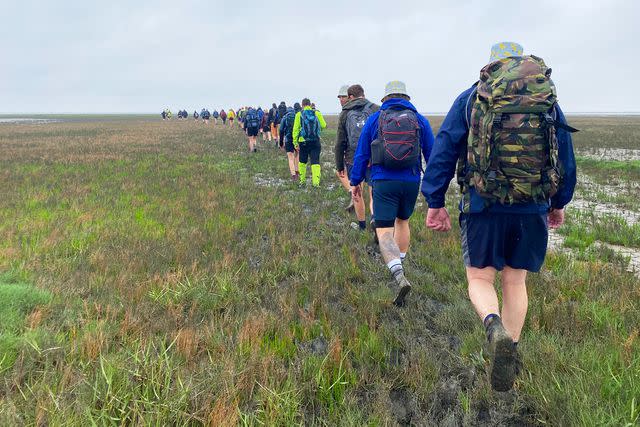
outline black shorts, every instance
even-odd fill
[[[290,139],[286,138],[285,137],[285,142],[284,144],[285,150],[287,153],[291,153],[295,152],[295,148],[293,143]]]
[[[246,130],[248,136],[250,137],[254,137],[258,135],[259,129],[260,128],[254,127],[247,127]]]
[[[377,180],[372,184],[373,192],[373,210],[375,213],[375,221],[376,227],[383,228],[393,227],[395,223],[396,218],[403,220],[408,220],[414,211],[417,198],[420,186],[420,182],[414,182],[383,180]]]
[[[319,140],[317,141],[308,141],[300,142],[299,147],[299,162],[306,164],[310,158],[310,165],[316,165],[320,163],[321,144]]]
[[[538,213],[530,214],[516,214],[483,212],[468,214],[461,213],[459,219],[461,230],[462,249],[465,266],[478,268],[493,267],[500,272],[506,266],[516,269],[523,269],[533,272],[538,272],[543,264],[547,250],[548,236],[547,215]]]

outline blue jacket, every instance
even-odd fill
[[[475,89],[475,85],[458,96],[440,127],[432,154],[429,160],[422,184],[422,192],[430,208],[440,208],[445,206],[445,194],[454,175],[460,152],[467,149],[468,125],[473,99],[470,98]],[[563,185],[550,201],[542,204],[526,203],[507,205],[496,203],[487,207],[485,200],[475,192],[474,188],[470,188],[470,213],[476,213],[484,211],[507,213],[546,213],[550,206],[557,209],[562,209],[572,199],[576,183],[576,166],[572,141],[570,133],[562,129],[557,129],[557,136],[559,147],[559,159],[564,173],[563,178]],[[566,124],[566,120],[559,106],[556,106],[556,120]],[[462,200],[459,207],[462,211]]]
[[[354,158],[354,162],[350,177],[351,186],[359,185],[364,179],[366,170],[369,164],[371,156],[371,144],[378,136],[378,123],[380,111],[370,115],[362,130],[358,143]],[[427,163],[434,143],[434,137],[428,120],[418,112],[411,102],[397,98],[393,98],[388,100],[381,105],[380,110],[395,109],[409,109],[415,112],[419,122],[420,130],[420,139],[422,154]],[[389,170],[380,165],[371,165],[371,180],[394,180],[410,182],[420,182],[421,162],[421,158],[416,167],[403,170]]]

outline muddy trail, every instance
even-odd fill
[[[371,328],[384,331],[385,335],[395,337],[395,343],[385,356],[386,373],[383,377],[384,385],[372,383],[358,386],[355,393],[363,408],[376,404],[384,405],[394,421],[401,426],[518,426],[537,425],[534,408],[526,406],[516,390],[504,393],[492,392],[490,398],[464,398],[464,396],[481,396],[488,388],[488,361],[484,360],[480,348],[476,349],[477,358],[470,360],[461,355],[462,338],[449,330],[450,317],[458,308],[452,303],[431,298],[420,290],[420,285],[428,284],[435,294],[446,295],[447,291],[439,282],[439,277],[411,258],[410,252],[405,263],[408,277],[414,284],[414,289],[409,296],[407,304],[403,308],[394,307],[389,300],[372,320]],[[353,215],[345,213],[341,204],[347,202],[346,193],[339,203],[319,197],[315,198],[314,205],[303,208],[304,214],[311,216],[317,210],[329,210],[333,212],[325,223],[336,234],[346,233],[353,225]],[[428,393],[417,393],[397,379],[397,371],[423,375],[424,362],[433,368],[433,389]],[[332,288],[325,303],[333,319],[355,311],[350,301],[349,290]],[[296,192],[310,193],[314,189],[300,188],[281,178],[258,172],[254,177],[255,185],[262,187],[281,187],[284,194],[295,197]],[[371,231],[367,231],[369,243],[356,249],[361,257],[357,262],[385,265]],[[330,343],[323,336],[297,345],[300,350],[312,355],[324,357],[330,354]],[[333,189],[339,185],[334,182],[333,170],[329,162],[324,162],[322,192]],[[378,287],[389,287],[389,294],[393,294],[394,282],[385,269],[373,278]],[[253,258],[250,262],[257,268],[261,262]],[[334,156],[330,149],[323,156]],[[291,206],[286,197],[281,202]],[[354,288],[363,285],[360,283],[353,283]],[[306,415],[315,420],[313,412]],[[416,215],[421,215],[417,208]]]

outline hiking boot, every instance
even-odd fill
[[[411,290],[412,286],[403,274],[398,281],[398,293],[396,297],[393,301],[393,304],[398,307],[403,307],[405,304],[405,299]]]
[[[500,318],[494,318],[488,329],[488,335],[491,355],[492,359],[491,364],[490,379],[492,388],[496,391],[503,392],[509,391],[513,386],[518,369],[517,356],[517,352],[512,339],[505,329]]]

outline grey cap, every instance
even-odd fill
[[[344,85],[340,87],[339,92],[337,96],[340,97],[347,97],[348,95],[348,91],[349,85]]]
[[[401,81],[392,81],[387,83],[385,87],[384,98],[390,95],[402,95],[409,96],[407,92],[405,83]]]

